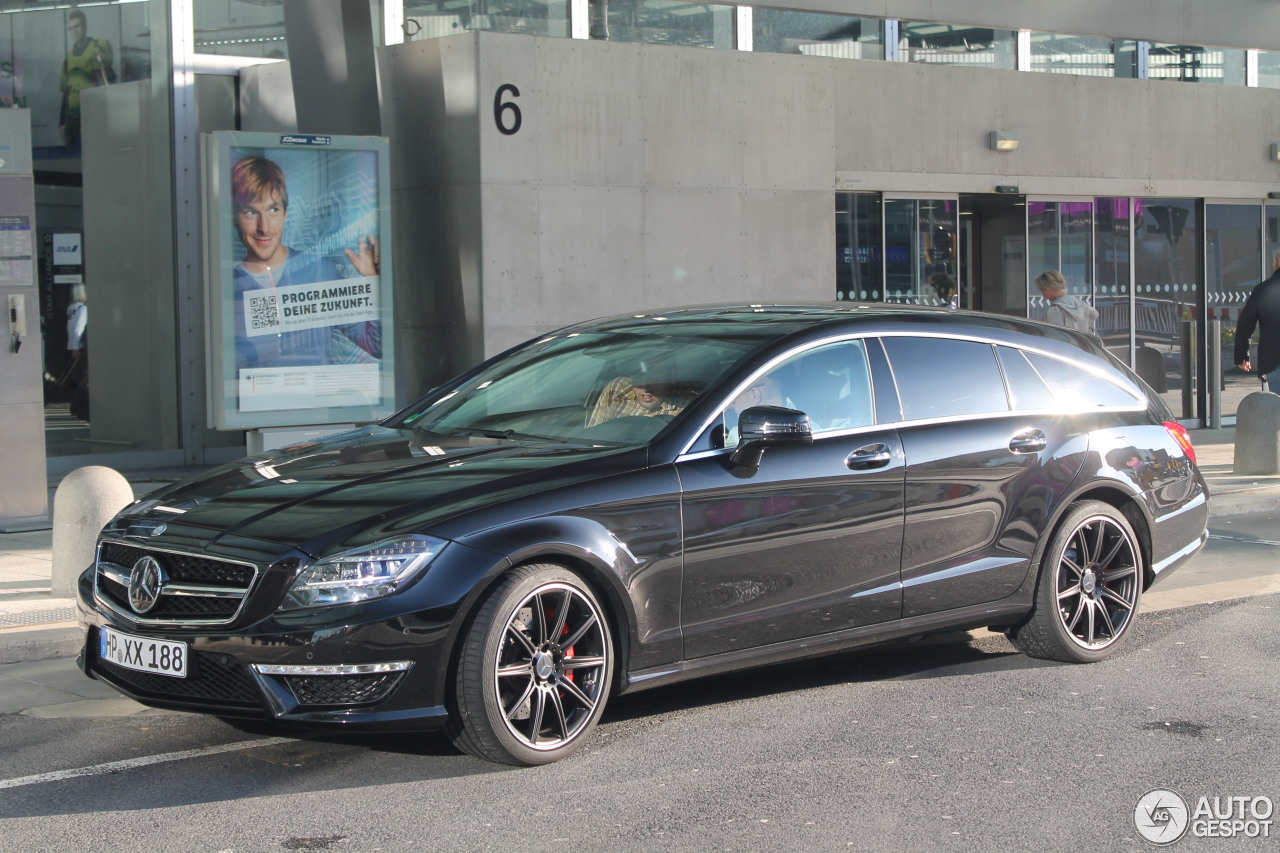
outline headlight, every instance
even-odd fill
[[[293,581],[279,610],[288,610],[359,602],[391,595],[424,569],[446,544],[443,540],[425,536],[412,535],[341,553],[321,560],[304,569]]]

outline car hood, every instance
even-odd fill
[[[234,536],[275,542],[315,555],[340,543],[347,547],[366,543],[361,531],[424,531],[449,519],[503,502],[544,493],[559,487],[615,474],[643,464],[644,450],[460,436],[452,437],[374,426],[351,431],[323,440],[290,446],[278,452],[244,458],[158,491],[123,511],[111,524],[117,533],[147,534],[160,521],[190,541],[202,528],[206,542]]]

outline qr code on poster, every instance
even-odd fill
[[[278,325],[278,314],[276,308],[276,297],[272,294],[262,296],[252,296],[248,298],[249,308],[249,329],[256,330],[273,328]]]

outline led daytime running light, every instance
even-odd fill
[[[381,663],[336,665],[287,665],[251,664],[252,668],[261,675],[286,676],[362,675],[406,671],[412,666],[412,661],[394,661]]]
[[[431,537],[414,535],[383,542],[331,556],[300,570],[279,609],[284,610],[353,603],[384,597],[393,594],[418,573],[443,549],[445,541]]]

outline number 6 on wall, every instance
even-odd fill
[[[505,135],[513,135],[519,131],[522,123],[522,114],[518,105],[510,101],[504,102],[503,97],[508,94],[513,98],[520,96],[520,91],[515,85],[507,83],[498,87],[494,99],[494,114],[495,122],[499,131]]]

